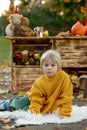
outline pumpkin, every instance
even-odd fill
[[[87,29],[86,28],[83,24],[80,23],[80,21],[77,21],[72,27],[71,29],[71,33],[77,35],[75,34],[80,35],[85,35]]]

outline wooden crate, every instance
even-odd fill
[[[42,74],[42,70],[38,67],[34,67],[20,66],[16,67],[18,66],[14,66],[13,69],[12,73],[13,75],[13,82],[12,89],[13,93],[17,93],[21,91],[26,91],[31,88],[32,85],[35,80]]]
[[[37,39],[33,38],[22,38],[24,39],[20,38],[13,38],[12,40],[11,38],[12,52],[12,59],[11,57],[12,61],[12,90],[14,94],[15,92],[15,94],[21,91],[26,91],[31,88],[31,87],[33,83],[42,73],[42,71],[39,65],[39,62],[38,65],[35,61],[33,64],[28,63],[30,64],[25,64],[25,62],[26,62],[28,61],[18,62],[15,58],[15,54],[18,52],[22,52],[24,50],[34,50],[36,52],[40,53],[40,56],[43,55],[41,54],[47,50],[52,48],[52,41],[51,43],[50,39],[43,39],[37,38],[39,39],[35,38]],[[26,57],[26,60],[30,60],[30,58],[27,59]]]
[[[17,93],[20,91],[24,91],[29,89],[32,85],[33,81],[42,74],[42,72],[39,66],[40,65],[31,65],[17,64],[14,59],[14,56],[15,52],[24,50],[29,49],[34,49],[37,51],[41,52],[41,54],[47,50],[49,49],[53,49],[58,51],[59,52],[60,52],[62,60],[62,65],[63,69],[69,73],[70,74],[74,73],[79,75],[77,76],[79,76],[82,74],[87,74],[87,36],[77,37],[79,36],[73,37],[56,37],[52,36],[54,37],[21,37],[7,38],[11,40],[12,50],[12,82],[12,87],[13,93]]]
[[[62,60],[62,65],[64,70],[69,74],[70,74],[73,85],[73,90],[74,92],[78,92],[78,80],[76,79],[72,79],[72,76],[75,75],[79,77],[80,76],[86,74],[87,76],[87,36],[83,37],[84,36],[78,36],[80,37],[74,36],[76,37],[61,37],[56,40],[55,45],[55,49],[59,52],[60,52]]]
[[[70,67],[70,66],[73,67],[87,67],[87,39],[81,38],[75,39],[77,38],[73,39],[69,39],[65,38],[66,39],[62,38],[64,39],[56,40],[56,47],[55,49],[61,53],[63,67],[67,67],[65,66]]]

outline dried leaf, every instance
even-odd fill
[[[5,95],[0,96],[4,99],[7,99],[7,96]]]
[[[8,86],[9,93],[10,92],[12,91],[12,86]]]
[[[83,13],[87,13],[87,7],[83,6],[81,6],[81,12]]]
[[[0,121],[6,124],[10,122],[12,120],[8,118],[0,118]]]
[[[7,124],[7,125],[1,127],[4,129],[8,129],[8,130],[16,127],[13,125],[11,126]]]
[[[0,90],[0,94],[5,94],[9,92],[11,91],[8,89],[3,89],[5,90],[1,89]]]
[[[29,128],[25,128],[21,127],[23,128],[16,128],[19,130],[29,130]]]
[[[0,82],[4,82],[4,78],[0,78]]]
[[[17,96],[21,96],[25,95],[25,92],[21,91],[19,92],[18,92]]]
[[[0,88],[0,94],[4,93],[3,92],[2,88],[1,90]]]
[[[80,101],[87,101],[87,98],[82,98],[80,99],[78,100]]]
[[[85,127],[85,130],[87,130],[87,127]]]
[[[82,99],[77,99],[80,101],[85,101],[85,98],[80,98]]]

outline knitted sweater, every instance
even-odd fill
[[[36,80],[32,86],[31,91],[27,91],[29,92],[27,93],[30,101],[29,110],[32,112],[45,114],[47,113],[51,113],[55,111],[59,113],[61,115],[70,116],[70,115],[72,111],[72,99],[73,99],[72,97],[73,89],[70,79],[69,75],[61,69],[59,69],[55,75],[51,76],[43,75]]]

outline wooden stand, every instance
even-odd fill
[[[59,52],[60,52],[62,60],[63,68],[66,71],[70,74],[75,73],[79,75],[83,74],[87,74],[87,37],[40,37],[6,37],[11,41],[12,51],[12,85],[12,89],[13,93],[17,93],[20,91],[25,91],[31,88],[33,81],[42,74],[42,71],[39,65],[32,64],[32,65],[17,64],[14,59],[14,54],[18,51],[28,50],[32,50],[32,49],[41,53],[41,54],[47,50],[49,49],[53,49],[58,51]]]

